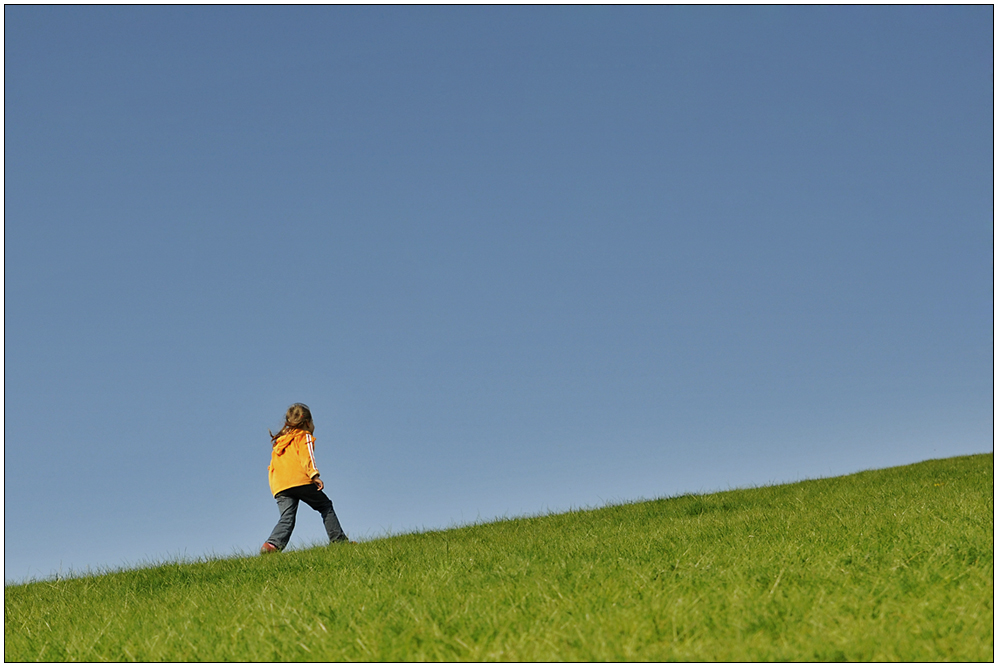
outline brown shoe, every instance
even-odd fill
[[[260,549],[260,553],[263,554],[279,552],[280,550],[278,547],[269,542],[265,542]]]

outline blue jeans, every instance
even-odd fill
[[[314,484],[301,485],[280,491],[275,497],[280,511],[280,518],[267,541],[280,549],[284,549],[288,543],[295,525],[299,501],[303,501],[313,509],[320,513],[330,542],[346,541],[347,537],[343,532],[330,500],[323,491],[318,490]]]

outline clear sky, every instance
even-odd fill
[[[279,517],[268,488],[269,436],[293,401],[308,403],[316,420],[317,462],[344,528],[353,539],[625,501],[813,478],[993,450],[993,8],[989,6],[767,7],[147,7],[5,6],[5,580],[198,556],[256,552]],[[302,507],[295,544],[323,539],[319,515]]]

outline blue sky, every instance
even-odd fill
[[[278,517],[266,480],[270,438],[290,402],[305,401],[315,415],[318,465],[344,528],[354,538],[685,493],[790,481],[993,450],[993,7],[87,7],[5,6],[5,580],[190,557],[256,552]],[[297,544],[323,539],[319,516],[303,507],[294,537]]]

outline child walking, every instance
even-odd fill
[[[347,541],[333,508],[332,503],[323,491],[324,485],[315,464],[314,453],[314,425],[309,408],[302,403],[295,403],[287,409],[284,426],[276,435],[271,432],[272,448],[271,462],[268,468],[270,488],[277,502],[280,513],[280,519],[261,549],[261,554],[283,550],[289,542],[295,524],[298,505],[301,500],[320,513],[330,542]]]

